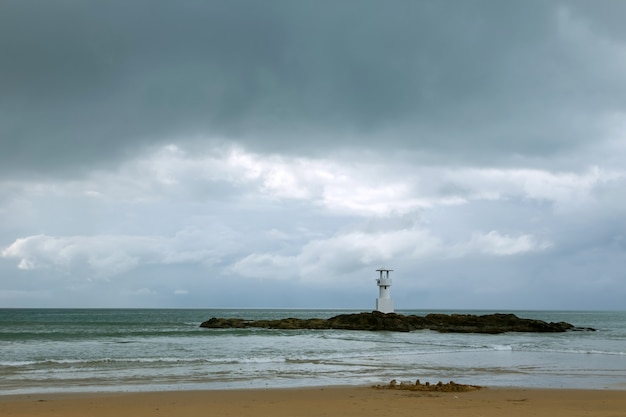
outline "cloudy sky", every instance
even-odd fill
[[[624,1],[442,0],[331,1],[3,0],[0,4],[0,307],[126,307],[375,308],[377,267],[394,268],[392,294],[398,309],[623,309],[626,292],[626,5]]]

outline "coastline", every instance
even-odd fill
[[[414,416],[418,410],[420,415],[443,415],[450,417],[474,415],[488,417],[495,416],[524,417],[529,415],[559,417],[606,417],[622,415],[626,407],[626,396],[622,390],[510,388],[490,387],[468,392],[421,392],[387,389],[375,389],[369,386],[327,386],[311,388],[281,388],[195,391],[170,391],[117,393],[103,392],[48,394],[25,394],[0,396],[0,415],[19,417],[32,416],[51,417],[55,416],[74,417],[89,415],[94,417],[115,415],[119,417],[139,417],[173,415],[188,417],[212,415],[245,417],[252,416],[294,417],[299,416],[345,416],[376,417],[381,415]]]

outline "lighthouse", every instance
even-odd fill
[[[379,288],[379,296],[376,301],[376,310],[383,313],[394,313],[393,301],[390,296],[390,288],[392,281],[389,277],[389,272],[394,271],[389,269],[381,269],[383,268],[375,270],[379,273],[379,277],[377,280],[377,284]]]

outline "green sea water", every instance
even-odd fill
[[[203,329],[198,324],[212,317],[239,317],[248,319],[329,317],[355,311],[335,310],[85,309],[0,309],[0,390],[1,394],[83,391],[136,391],[341,385],[370,385],[397,380],[448,381],[494,386],[559,387],[571,388],[626,389],[626,312],[540,311],[514,311],[518,316],[553,321],[566,321],[581,327],[594,327],[596,332],[536,333],[509,333],[498,335],[461,334],[443,334],[430,331],[403,333],[329,330]],[[399,313],[423,315],[433,311],[408,310]],[[487,311],[446,311],[475,314],[492,313]]]

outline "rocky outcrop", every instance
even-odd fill
[[[441,332],[470,333],[487,333],[494,334],[508,332],[561,332],[577,330],[595,330],[588,328],[579,328],[567,322],[550,323],[540,320],[520,318],[513,314],[496,314],[482,315],[456,314],[429,314],[425,316],[411,315],[407,316],[394,313],[385,314],[377,311],[339,315],[328,319],[304,319],[290,318],[274,320],[247,320],[236,318],[213,318],[202,323],[199,327],[210,328],[246,328],[250,327],[280,329],[333,329],[383,331],[395,331],[406,332],[426,329]]]
[[[386,385],[376,385],[372,388],[381,389],[392,389],[414,391],[421,391],[454,392],[462,392],[475,391],[483,388],[476,385],[458,384],[453,381],[446,383],[439,382],[435,384],[430,384],[429,382],[421,383],[419,379],[414,383],[406,382],[399,382],[395,379]]]

